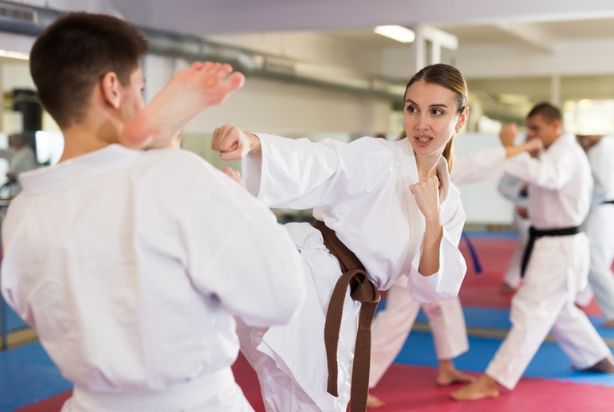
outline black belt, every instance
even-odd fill
[[[554,237],[569,236],[577,234],[581,232],[580,226],[569,227],[565,228],[551,229],[545,229],[543,230],[537,229],[531,226],[529,230],[529,237],[525,248],[521,265],[521,277],[524,277],[525,270],[529,262],[531,256],[535,241],[539,238],[544,237]]]

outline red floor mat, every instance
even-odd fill
[[[574,412],[578,411],[587,412],[610,411],[614,402],[614,390],[607,387],[539,379],[523,378],[514,391],[502,391],[500,398],[469,402],[457,402],[450,399],[447,395],[462,386],[442,388],[435,386],[436,369],[428,367],[410,366],[394,364],[389,370],[373,393],[386,403],[385,407],[372,410],[383,412],[468,412],[485,411],[508,412],[528,411],[543,412]]]

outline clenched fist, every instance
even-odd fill
[[[508,123],[503,126],[500,131],[499,136],[501,143],[504,147],[510,147],[514,145],[514,142],[518,133],[518,129],[516,123]]]
[[[537,157],[540,151],[544,150],[544,145],[541,139],[537,138],[532,138],[534,139],[529,139],[525,144],[527,148],[528,153],[533,157]]]
[[[423,215],[424,215],[427,222],[438,222],[440,217],[439,192],[439,181],[436,175],[428,178],[410,186],[410,191],[414,196],[417,204]]]
[[[253,134],[244,132],[238,128],[232,125],[225,125],[215,129],[212,141],[212,149],[219,152],[222,160],[238,160],[243,158],[249,153],[256,153],[260,151],[260,140]]]

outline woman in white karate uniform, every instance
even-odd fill
[[[451,66],[439,64],[424,68],[410,80],[405,94],[404,109],[404,125],[408,138],[397,142],[365,137],[348,144],[331,141],[314,143],[306,139],[290,139],[264,134],[245,133],[233,126],[225,126],[214,131],[213,146],[226,161],[244,157],[243,172],[248,190],[269,206],[299,209],[313,208],[314,217],[325,223],[360,260],[368,272],[370,281],[379,289],[389,289],[400,277],[407,277],[409,293],[418,301],[425,302],[451,298],[457,295],[467,267],[458,247],[465,216],[458,190],[449,182],[448,163],[443,153],[450,153],[453,137],[462,127],[468,116],[466,83],[459,71]],[[350,378],[360,305],[346,294],[338,346],[338,397],[327,393],[327,366],[323,333],[326,313],[333,288],[341,275],[340,264],[324,245],[321,232],[306,223],[286,225],[303,258],[307,287],[307,299],[298,315],[287,326],[262,329],[240,327],[242,350],[258,374],[267,411],[345,411],[350,397]]]
[[[372,340],[371,367],[369,379],[369,388],[375,388],[401,350],[421,307],[427,317],[435,345],[438,364],[436,383],[441,386],[471,382],[473,377],[454,368],[453,359],[469,349],[465,322],[460,300],[456,298],[437,302],[421,303],[412,298],[410,294],[404,293],[408,283],[401,277],[388,291],[385,309],[378,312],[374,320],[372,330],[373,336]],[[455,156],[451,179],[458,186],[479,182],[502,174],[506,159],[527,151],[538,151],[543,147],[540,140],[535,140],[514,146],[514,141],[500,135],[501,146],[483,149],[472,153]],[[369,393],[368,406],[373,408],[384,406],[384,402]]]

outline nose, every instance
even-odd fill
[[[420,113],[418,116],[418,121],[416,127],[417,130],[428,130],[430,125],[429,122],[429,118],[426,113]]]

